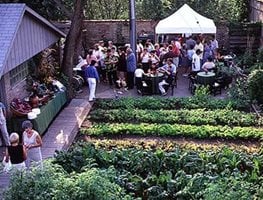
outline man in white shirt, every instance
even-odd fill
[[[193,53],[192,60],[192,74],[196,74],[195,75],[201,70],[201,65],[200,54],[203,52],[199,49],[198,48],[194,54]]]
[[[198,48],[199,50],[200,48],[201,52],[204,52],[204,47],[201,41],[199,40],[201,39],[197,39],[196,44],[194,48],[194,49],[196,52]],[[202,53],[198,56],[200,56],[201,62],[202,64],[203,57],[203,53]]]
[[[0,125],[1,137],[3,145],[4,146],[8,146],[10,145],[9,136],[7,129],[6,122],[6,109],[3,103],[1,101],[0,104]]]

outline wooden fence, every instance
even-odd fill
[[[262,31],[261,23],[241,23],[239,24],[230,24],[229,27],[229,49],[233,52],[239,55],[243,53],[247,50],[251,51],[254,53],[256,53],[261,44],[261,29]]]

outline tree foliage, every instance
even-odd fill
[[[191,7],[199,13],[216,21],[223,20],[234,22],[238,22],[247,20],[249,11],[249,0],[135,0],[136,4],[136,13],[137,19],[146,19],[159,20],[170,15],[180,8],[183,4],[187,3]],[[86,19],[128,19],[129,13],[129,2],[121,0],[112,0],[110,1],[106,0],[86,1],[87,5],[85,8],[85,15]],[[70,0],[33,0],[35,1],[27,0],[0,0],[0,3],[3,2],[25,3],[40,14],[48,19],[54,20],[69,19],[69,13],[72,13],[74,1]]]
[[[74,1],[64,0],[33,0],[35,1],[29,0],[0,0],[0,3],[24,3],[39,14],[47,19],[52,20],[56,20],[67,19],[70,17],[66,15],[73,12],[73,9],[72,11]]]
[[[98,0],[94,1],[87,1],[87,6],[85,10],[86,11],[85,15],[87,19],[127,19],[128,17],[128,12],[129,4],[127,1],[119,0],[111,0],[110,2],[107,0]]]

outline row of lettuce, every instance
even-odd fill
[[[235,139],[263,139],[263,131],[262,127],[263,122],[263,118],[249,112],[240,105],[234,103],[229,100],[216,99],[199,96],[200,97],[180,98],[154,98],[150,97],[140,98],[123,98],[116,100],[109,99],[96,101],[95,105],[88,118],[92,123],[92,127],[84,127],[79,131],[83,134],[93,136],[116,136],[123,135],[154,136],[165,137],[174,136],[198,138],[212,138]]]
[[[99,99],[95,101],[94,107],[104,109],[140,109],[161,110],[159,109],[171,110],[184,108],[185,109],[192,109],[203,108],[213,110],[218,109],[231,108],[236,110],[247,111],[249,110],[249,103],[241,103],[238,101],[231,99],[219,99],[213,98],[209,96],[205,93],[204,94],[200,93],[192,97],[178,98],[169,98],[153,97],[133,98],[129,97],[116,99]]]
[[[263,122],[262,118],[258,118],[255,114],[248,113],[236,110],[228,109],[224,109],[208,110],[204,109],[192,109],[168,110],[160,110],[138,109],[96,109],[91,112],[89,116],[89,120],[96,122],[124,123],[126,122],[139,123],[159,123],[180,124],[203,125],[217,125],[240,126],[262,126]]]
[[[262,152],[250,154],[225,148],[216,150],[197,150],[175,147],[172,150],[166,151],[159,149],[129,148],[112,148],[112,145],[98,148],[92,143],[78,143],[67,152],[59,152],[51,163],[47,164],[43,171],[39,170],[34,170],[30,172],[26,172],[14,177],[4,199],[74,199],[112,200],[149,199],[156,199],[160,200],[177,199],[185,200],[194,199],[216,200],[263,199],[263,156]]]

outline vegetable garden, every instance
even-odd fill
[[[190,98],[159,98],[145,97],[136,99],[132,98],[97,100],[93,106],[92,110],[87,118],[90,126],[83,126],[80,131],[80,138],[87,136],[89,141],[78,141],[66,152],[58,152],[55,158],[47,166],[44,171],[35,171],[14,177],[10,188],[6,195],[7,199],[13,199],[18,196],[22,199],[34,198],[37,192],[38,199],[97,199],[108,200],[112,199],[173,200],[205,199],[210,200],[263,199],[263,152],[261,147],[252,150],[240,148],[238,142],[234,148],[223,145],[202,145],[188,144],[180,145],[173,141],[179,138],[195,138],[209,140],[234,140],[243,142],[252,141],[259,143],[263,137],[262,118],[250,113],[245,105],[241,105],[230,100],[223,100],[210,98],[204,95],[198,95]],[[146,136],[154,139],[145,140]],[[16,184],[23,179],[22,184]]]

